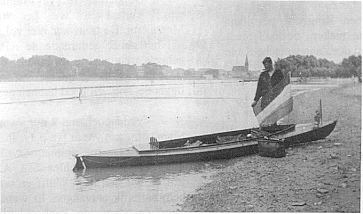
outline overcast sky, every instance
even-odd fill
[[[91,60],[97,58],[107,60],[114,63],[139,64],[150,62],[185,68],[222,68],[230,70],[234,65],[243,65],[247,53],[251,69],[262,69],[261,61],[266,56],[271,56],[274,60],[294,54],[308,55],[312,54],[320,58],[326,58],[339,63],[343,58],[353,54],[361,54],[361,2],[288,2],[271,2],[231,0],[190,0],[186,1],[174,0],[84,1],[12,1],[0,0],[0,55],[12,59],[23,57],[28,58],[34,55],[56,55],[71,60],[85,58]]]

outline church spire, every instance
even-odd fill
[[[247,54],[246,53],[245,63],[245,67],[247,71],[249,71],[249,67]]]

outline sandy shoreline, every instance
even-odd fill
[[[312,122],[314,113],[319,104],[319,98],[323,103],[323,119],[326,121],[338,119],[338,123],[333,133],[327,139],[288,149],[286,158],[277,159],[261,157],[257,155],[237,158],[234,164],[214,176],[211,182],[198,189],[196,194],[187,196],[181,207],[180,211],[204,211],[267,212],[271,211],[278,212],[360,212],[360,185],[361,99],[361,84],[352,83],[332,89],[327,88],[299,95],[294,100],[294,109],[289,121],[299,123]]]

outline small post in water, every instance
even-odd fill
[[[82,88],[79,88],[79,97],[78,95],[79,100],[81,100]]]

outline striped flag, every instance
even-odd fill
[[[290,72],[286,72],[288,73],[284,73],[284,78],[270,91],[259,99],[257,103],[253,108],[253,110],[261,127],[271,125],[277,122],[278,120],[287,115],[292,111],[293,107],[293,100],[291,94],[290,76]]]

